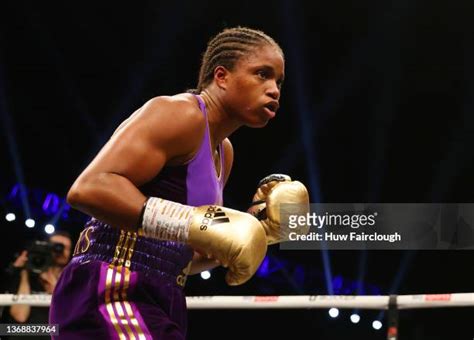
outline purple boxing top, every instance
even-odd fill
[[[220,162],[220,176],[218,177],[215,168],[212,155],[208,123],[207,123],[204,136],[199,150],[192,160],[185,165],[165,167],[154,179],[140,188],[143,193],[147,196],[154,196],[193,206],[212,204],[222,205],[223,175],[224,165],[223,148],[221,143],[219,146]],[[207,121],[207,113],[205,105],[202,99],[196,95],[200,108],[204,115]]]

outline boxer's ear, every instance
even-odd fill
[[[214,80],[217,86],[221,89],[227,89],[227,84],[230,71],[225,68],[226,67],[219,65],[221,66],[217,66],[214,70]]]

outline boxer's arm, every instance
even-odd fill
[[[95,158],[80,175],[72,186],[67,196],[68,202],[74,208],[114,226],[129,230],[135,230],[146,198],[140,191],[138,187],[154,178],[161,170],[166,163],[180,159],[185,160],[190,159],[197,150],[205,128],[205,119],[195,103],[195,99],[181,95],[172,97],[157,97],[148,102],[122,125],[101,150]]]
[[[212,269],[220,265],[216,260],[208,258],[202,255],[197,252],[194,252],[191,269],[189,274],[192,275],[201,273],[203,271]],[[234,154],[232,145],[229,139],[227,138],[223,141],[224,157],[224,183],[226,183],[229,177],[233,163]]]
[[[214,258],[228,268],[225,279],[230,286],[244,283],[252,277],[264,257],[267,247],[265,232],[258,220],[249,214],[223,207],[212,205],[194,207],[156,197],[147,198],[140,192],[139,187],[156,176],[165,164],[181,163],[191,158],[199,148],[206,122],[204,117],[195,104],[185,95],[168,98],[158,98],[149,103],[133,118],[117,131],[76,181],[68,194],[68,201],[72,206],[113,226],[127,230],[136,230],[141,227],[144,237],[185,243],[208,258]],[[218,222],[212,223],[215,218]]]

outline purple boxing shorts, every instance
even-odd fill
[[[174,242],[152,240],[124,230],[115,229],[97,220],[91,219],[81,234],[74,251],[73,258],[63,271],[54,291],[50,310],[50,324],[59,324],[59,336],[52,338],[69,340],[78,339],[185,339],[187,322],[186,300],[183,289],[193,252],[191,248]]]

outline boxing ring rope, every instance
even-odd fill
[[[333,308],[349,309],[353,308],[364,309],[388,309],[389,305],[390,296],[321,295],[289,295],[285,296],[187,296],[187,305],[189,309],[282,309],[315,308]],[[434,308],[455,307],[461,307],[474,306],[474,293],[453,293],[451,294],[435,294],[401,295],[396,295],[396,309],[402,309]],[[45,294],[19,295],[13,294],[0,294],[0,306],[7,306],[15,304],[28,304],[31,306],[38,306],[49,307],[51,300],[51,295]]]
[[[300,308],[309,309],[313,308],[370,309],[388,310],[387,317],[387,340],[398,340],[398,311],[402,309],[436,308],[453,307],[463,307],[474,306],[474,293],[449,293],[447,294],[429,294],[407,295],[373,296],[335,295],[256,296],[190,296],[186,297],[188,309],[296,309]],[[26,295],[0,294],[0,306],[7,306],[15,304],[28,304],[32,306],[49,307],[51,300],[51,295],[45,294]]]

